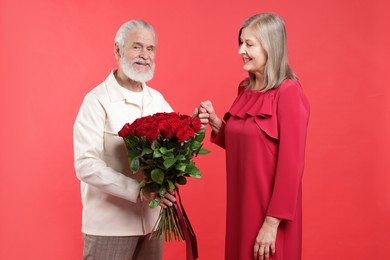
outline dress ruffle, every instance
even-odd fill
[[[275,96],[275,91],[271,90],[264,93],[256,91],[241,89],[240,92],[229,111],[224,115],[224,121],[227,122],[230,117],[234,117],[244,119],[253,118],[255,122],[262,131],[270,137],[274,139],[278,139],[279,135],[278,131],[278,127],[276,111]]]

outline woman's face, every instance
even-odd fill
[[[267,60],[267,55],[260,42],[256,36],[253,28],[249,27],[245,27],[241,32],[240,38],[240,42],[239,53],[242,57],[244,62],[243,67],[244,70],[255,74],[263,74],[265,65]]]

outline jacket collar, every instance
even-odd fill
[[[120,86],[116,79],[114,75],[114,69],[109,75],[106,80],[105,83],[107,87],[108,96],[109,96],[111,102],[115,102],[119,101],[126,100],[122,90],[121,91],[122,86]],[[142,82],[142,87],[144,91],[144,105],[147,105],[150,101],[152,96],[151,95],[149,87],[147,86],[145,82]]]

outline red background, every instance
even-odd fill
[[[116,65],[113,50],[114,35],[120,25],[128,19],[145,19],[156,28],[159,40],[156,60],[157,66],[155,78],[148,84],[162,92],[175,110],[189,114],[201,100],[210,99],[221,116],[227,110],[235,97],[237,84],[247,74],[241,70],[241,60],[237,53],[237,33],[240,25],[248,16],[265,11],[276,12],[284,18],[287,27],[290,63],[299,77],[312,106],[312,111],[308,138],[306,168],[304,176],[304,219],[303,260],[341,259],[390,259],[390,148],[388,133],[390,129],[389,80],[389,2],[384,0],[341,1],[233,0],[160,1],[68,0],[57,1],[45,0],[28,1],[0,0],[0,68],[1,90],[0,113],[1,117],[0,138],[0,259],[81,259],[82,245],[80,192],[73,166],[72,129],[74,120],[84,95],[104,79]],[[225,172],[224,151],[207,141],[205,146],[213,151],[210,155],[197,158],[197,162],[205,177],[199,180],[192,180],[182,191],[185,206],[198,237],[200,259],[223,259],[225,214]],[[164,259],[184,259],[184,242],[166,244]]]

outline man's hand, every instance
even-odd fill
[[[205,109],[200,106],[196,108],[195,108],[191,115],[191,117],[197,117],[199,118],[202,125],[201,129],[204,129],[207,125],[209,122],[209,113],[207,113],[206,109]]]
[[[162,208],[166,208],[173,205],[174,202],[176,202],[176,199],[174,190],[168,190],[164,195],[160,195],[161,199],[160,205]]]
[[[176,202],[176,199],[174,190],[168,190],[165,194],[161,195],[159,195],[161,198],[160,207],[165,208],[166,208],[173,205],[174,202]],[[141,195],[141,200],[149,202],[150,201],[154,200],[158,195],[159,194],[155,192],[151,192],[144,190],[142,190],[140,191]]]

